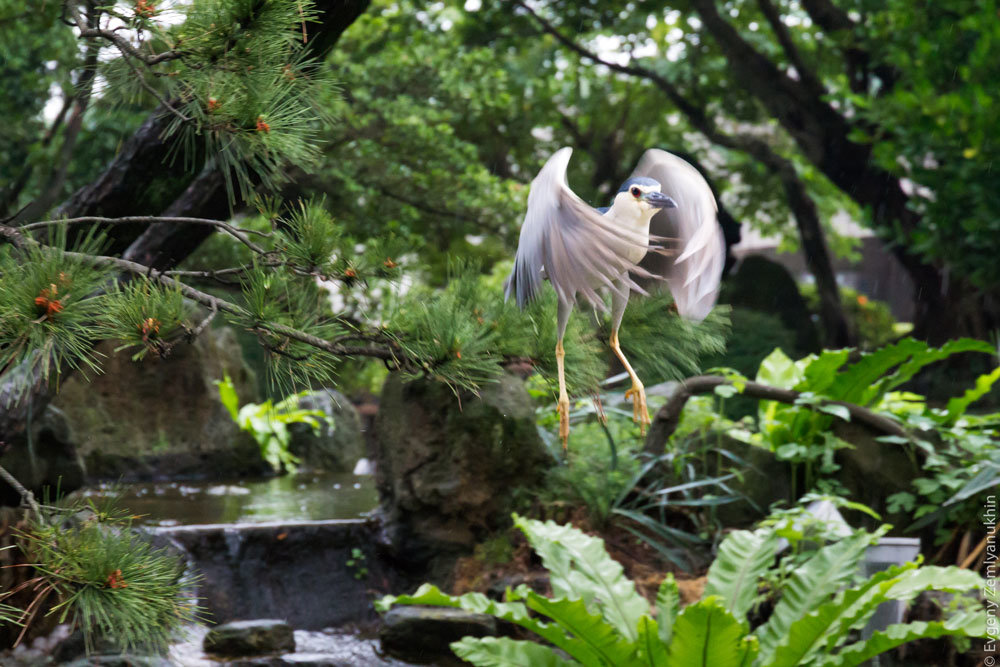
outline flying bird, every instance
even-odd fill
[[[644,386],[619,347],[619,328],[631,293],[648,294],[636,279],[660,278],[668,285],[679,313],[688,319],[701,320],[711,311],[717,297],[725,255],[724,239],[717,218],[717,203],[710,187],[698,171],[680,157],[659,149],[646,150],[630,178],[623,183],[608,208],[591,208],[568,187],[566,172],[573,148],[566,147],[554,152],[532,182],[513,269],[505,284],[505,299],[513,297],[522,309],[537,297],[546,278],[558,296],[556,352],[559,390],[560,437],[566,449],[569,431],[569,401],[565,380],[563,337],[574,305],[582,298],[598,311],[608,311],[600,292],[610,291],[612,329],[609,344],[633,383],[624,396],[633,402],[633,417],[643,433],[650,422]],[[672,253],[654,243],[668,241],[677,244]]]

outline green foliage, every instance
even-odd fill
[[[913,327],[905,323],[897,323],[886,303],[868,297],[851,288],[841,286],[839,289],[842,309],[857,338],[858,345],[862,350],[871,351],[888,344],[909,331]],[[800,291],[813,312],[819,312],[819,296],[814,284],[800,285]]]
[[[298,423],[308,424],[317,433],[323,424],[329,424],[331,419],[321,411],[298,408],[298,402],[309,392],[302,392],[291,395],[276,403],[268,400],[260,404],[248,403],[238,409],[238,397],[230,377],[226,375],[221,381],[216,381],[219,391],[221,401],[240,428],[252,435],[260,447],[262,456],[276,472],[287,471],[294,472],[296,464],[300,461],[289,450],[291,435],[287,425]]]
[[[0,294],[0,372],[23,363],[28,376],[47,381],[56,377],[60,366],[97,370],[97,362],[92,348],[97,339],[97,332],[93,323],[103,313],[105,300],[97,292],[109,278],[109,271],[66,252],[67,245],[65,227],[57,227],[53,234],[50,247],[32,244],[0,254],[0,281],[4,282]],[[82,254],[97,252],[102,244],[99,238],[86,237],[72,249]]]
[[[345,332],[342,323],[326,314],[321,306],[323,295],[314,282],[296,274],[293,270],[271,271],[255,264],[243,277],[242,288],[244,311],[228,318],[233,322],[254,333],[266,354],[268,383],[273,389],[287,392],[295,388],[309,385],[311,381],[330,381],[336,369],[337,357],[328,351],[284,334],[280,327],[295,329],[322,341],[328,341]]]
[[[456,654],[478,666],[542,664],[546,665],[704,667],[742,666],[775,667],[853,665],[916,638],[941,636],[974,637],[986,636],[985,617],[973,602],[938,622],[895,625],[869,640],[849,644],[853,631],[864,626],[881,603],[890,600],[910,601],[925,589],[962,593],[978,591],[984,583],[978,575],[958,568],[920,568],[914,563],[892,568],[863,581],[857,579],[857,564],[864,551],[879,536],[860,531],[814,551],[783,589],[771,617],[752,630],[745,616],[778,546],[774,527],[730,534],[722,544],[702,599],[680,610],[676,584],[668,576],[658,593],[656,620],[618,564],[605,553],[602,542],[571,527],[514,516],[516,521],[549,570],[554,597],[546,599],[525,586],[507,592],[505,602],[495,602],[476,592],[453,598],[426,583],[412,595],[386,596],[375,605],[383,612],[396,603],[454,607],[496,616],[530,631],[570,657],[566,663],[550,647],[523,640],[467,637],[451,645]],[[752,555],[748,560],[744,547],[750,547]]]
[[[149,35],[150,44],[180,55],[148,68],[125,57],[107,62],[101,69],[115,95],[125,102],[148,99],[151,91],[172,104],[168,132],[182,158],[193,164],[202,155],[217,161],[226,179],[231,201],[239,188],[242,198],[249,199],[257,180],[271,192],[286,178],[284,167],[290,164],[302,166],[314,163],[319,153],[315,138],[321,124],[330,118],[322,99],[332,93],[328,73],[310,58],[308,41],[303,39],[317,16],[312,2],[301,0],[278,0],[262,3],[222,0],[202,0],[174,7],[184,20],[165,27],[155,15],[147,16],[137,10],[123,19]]]
[[[366,558],[363,551],[358,548],[352,548],[351,553],[351,557],[345,563],[348,569],[352,571],[353,577],[357,580],[364,580],[368,575],[368,570],[365,564]]]
[[[137,278],[123,284],[118,282],[108,292],[104,304],[100,335],[104,338],[118,341],[120,345],[116,348],[116,352],[129,348],[139,348],[131,359],[140,360],[151,351],[157,354],[164,354],[169,350],[171,338],[179,332],[186,331],[184,324],[188,310],[179,288],[167,288],[146,278]]]
[[[8,622],[29,623],[48,605],[47,614],[82,630],[88,654],[99,637],[109,638],[124,651],[138,648],[159,653],[165,652],[175,631],[198,620],[199,610],[194,599],[184,596],[193,582],[185,573],[185,563],[165,550],[153,548],[147,539],[131,529],[131,518],[113,507],[98,507],[92,504],[72,504],[64,508],[48,508],[17,538],[36,575],[28,584],[36,594],[29,607],[14,614],[0,612],[0,618]],[[15,593],[16,589],[0,593],[0,601]]]
[[[729,307],[718,306],[702,321],[696,322],[669,315],[673,301],[666,289],[645,297],[631,298],[622,321],[620,332],[621,345],[626,356],[641,375],[646,386],[669,380],[678,380],[697,374],[701,369],[700,360],[708,356],[722,353],[726,348],[726,340],[730,331]],[[606,324],[606,335],[610,338],[610,324]]]
[[[996,285],[1000,272],[996,260],[1000,227],[996,212],[1000,199],[991,174],[990,154],[1000,138],[993,107],[995,99],[994,84],[1000,74],[1000,65],[994,56],[1000,36],[994,4],[963,0],[943,5],[931,4],[917,7],[903,0],[893,0],[873,8],[858,35],[875,54],[878,62],[891,64],[899,79],[893,88],[873,98],[849,98],[865,122],[874,123],[873,132],[857,132],[855,140],[870,144],[880,166],[927,188],[934,196],[918,195],[912,205],[926,219],[905,242],[915,251],[932,260],[944,263],[980,287]],[[901,230],[885,226],[878,231],[894,239],[902,239]]]
[[[834,419],[850,420],[844,406],[826,405],[822,401],[843,401],[867,407],[881,407],[890,413],[894,404],[892,392],[928,365],[957,353],[974,351],[992,353],[992,346],[981,341],[966,339],[952,341],[939,348],[933,348],[922,342],[908,338],[861,357],[848,365],[849,350],[827,351],[792,362],[779,348],[763,361],[755,379],[762,384],[803,392],[795,404],[760,401],[757,431],[753,434],[741,429],[730,430],[731,435],[768,448],[780,458],[799,464],[805,464],[807,491],[819,474],[827,475],[838,470],[832,456],[836,449],[851,446],[832,434],[831,427]],[[894,418],[905,417],[908,408],[894,413]]]

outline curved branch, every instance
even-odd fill
[[[664,444],[677,429],[683,409],[691,396],[713,392],[719,386],[732,386],[733,382],[721,376],[697,376],[684,380],[667,402],[656,414],[644,447],[644,451],[655,454],[661,453]],[[803,407],[815,410],[828,405],[842,406],[847,409],[852,421],[865,425],[883,434],[909,438],[908,434],[901,424],[886,416],[852,403],[834,400],[823,400],[815,404],[803,404]],[[796,400],[802,396],[802,392],[779,388],[755,382],[746,381],[741,395],[762,400],[770,400],[794,405]]]
[[[28,231],[49,226],[59,225],[90,224],[114,225],[127,224],[165,224],[188,225],[205,225],[214,227],[225,232],[245,245],[257,254],[266,255],[266,251],[255,244],[247,238],[248,233],[268,237],[271,233],[239,228],[222,221],[213,219],[189,217],[151,216],[132,216],[114,217],[85,216],[73,218],[57,219],[41,221],[18,227],[23,231]]]

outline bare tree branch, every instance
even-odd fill
[[[94,38],[99,38],[111,43],[126,57],[134,58],[142,62],[147,66],[151,66],[164,62],[181,58],[183,53],[174,49],[158,53],[144,54],[137,49],[127,40],[113,30],[100,29],[98,25],[87,23],[76,7],[76,3],[71,0],[67,0],[64,4],[66,11],[72,22],[80,32],[80,37],[87,39]]]
[[[74,218],[55,219],[36,222],[19,227],[23,232],[44,227],[64,224],[68,225],[85,224],[119,225],[124,224],[144,224],[205,225],[214,227],[225,232],[258,254],[266,256],[267,252],[247,238],[248,233],[265,237],[269,237],[271,233],[239,228],[219,220],[189,217],[157,216],[126,216],[114,218],[95,216],[82,216]]]
[[[655,416],[644,446],[644,451],[654,454],[661,454],[664,445],[678,427],[683,409],[691,396],[713,392],[718,386],[733,386],[733,381],[719,376],[696,376],[683,381],[675,392]],[[803,404],[804,407],[814,410],[827,406],[840,406],[846,408],[853,422],[862,424],[884,434],[900,437],[909,437],[907,432],[900,423],[886,416],[852,403],[833,400],[822,400],[816,403]],[[801,396],[802,392],[778,388],[756,382],[746,381],[744,385],[741,395],[762,400],[770,400],[794,405]]]

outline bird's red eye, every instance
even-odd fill
[[[637,187],[632,187],[631,189],[631,193],[634,197],[638,198],[641,194],[641,190]]]

